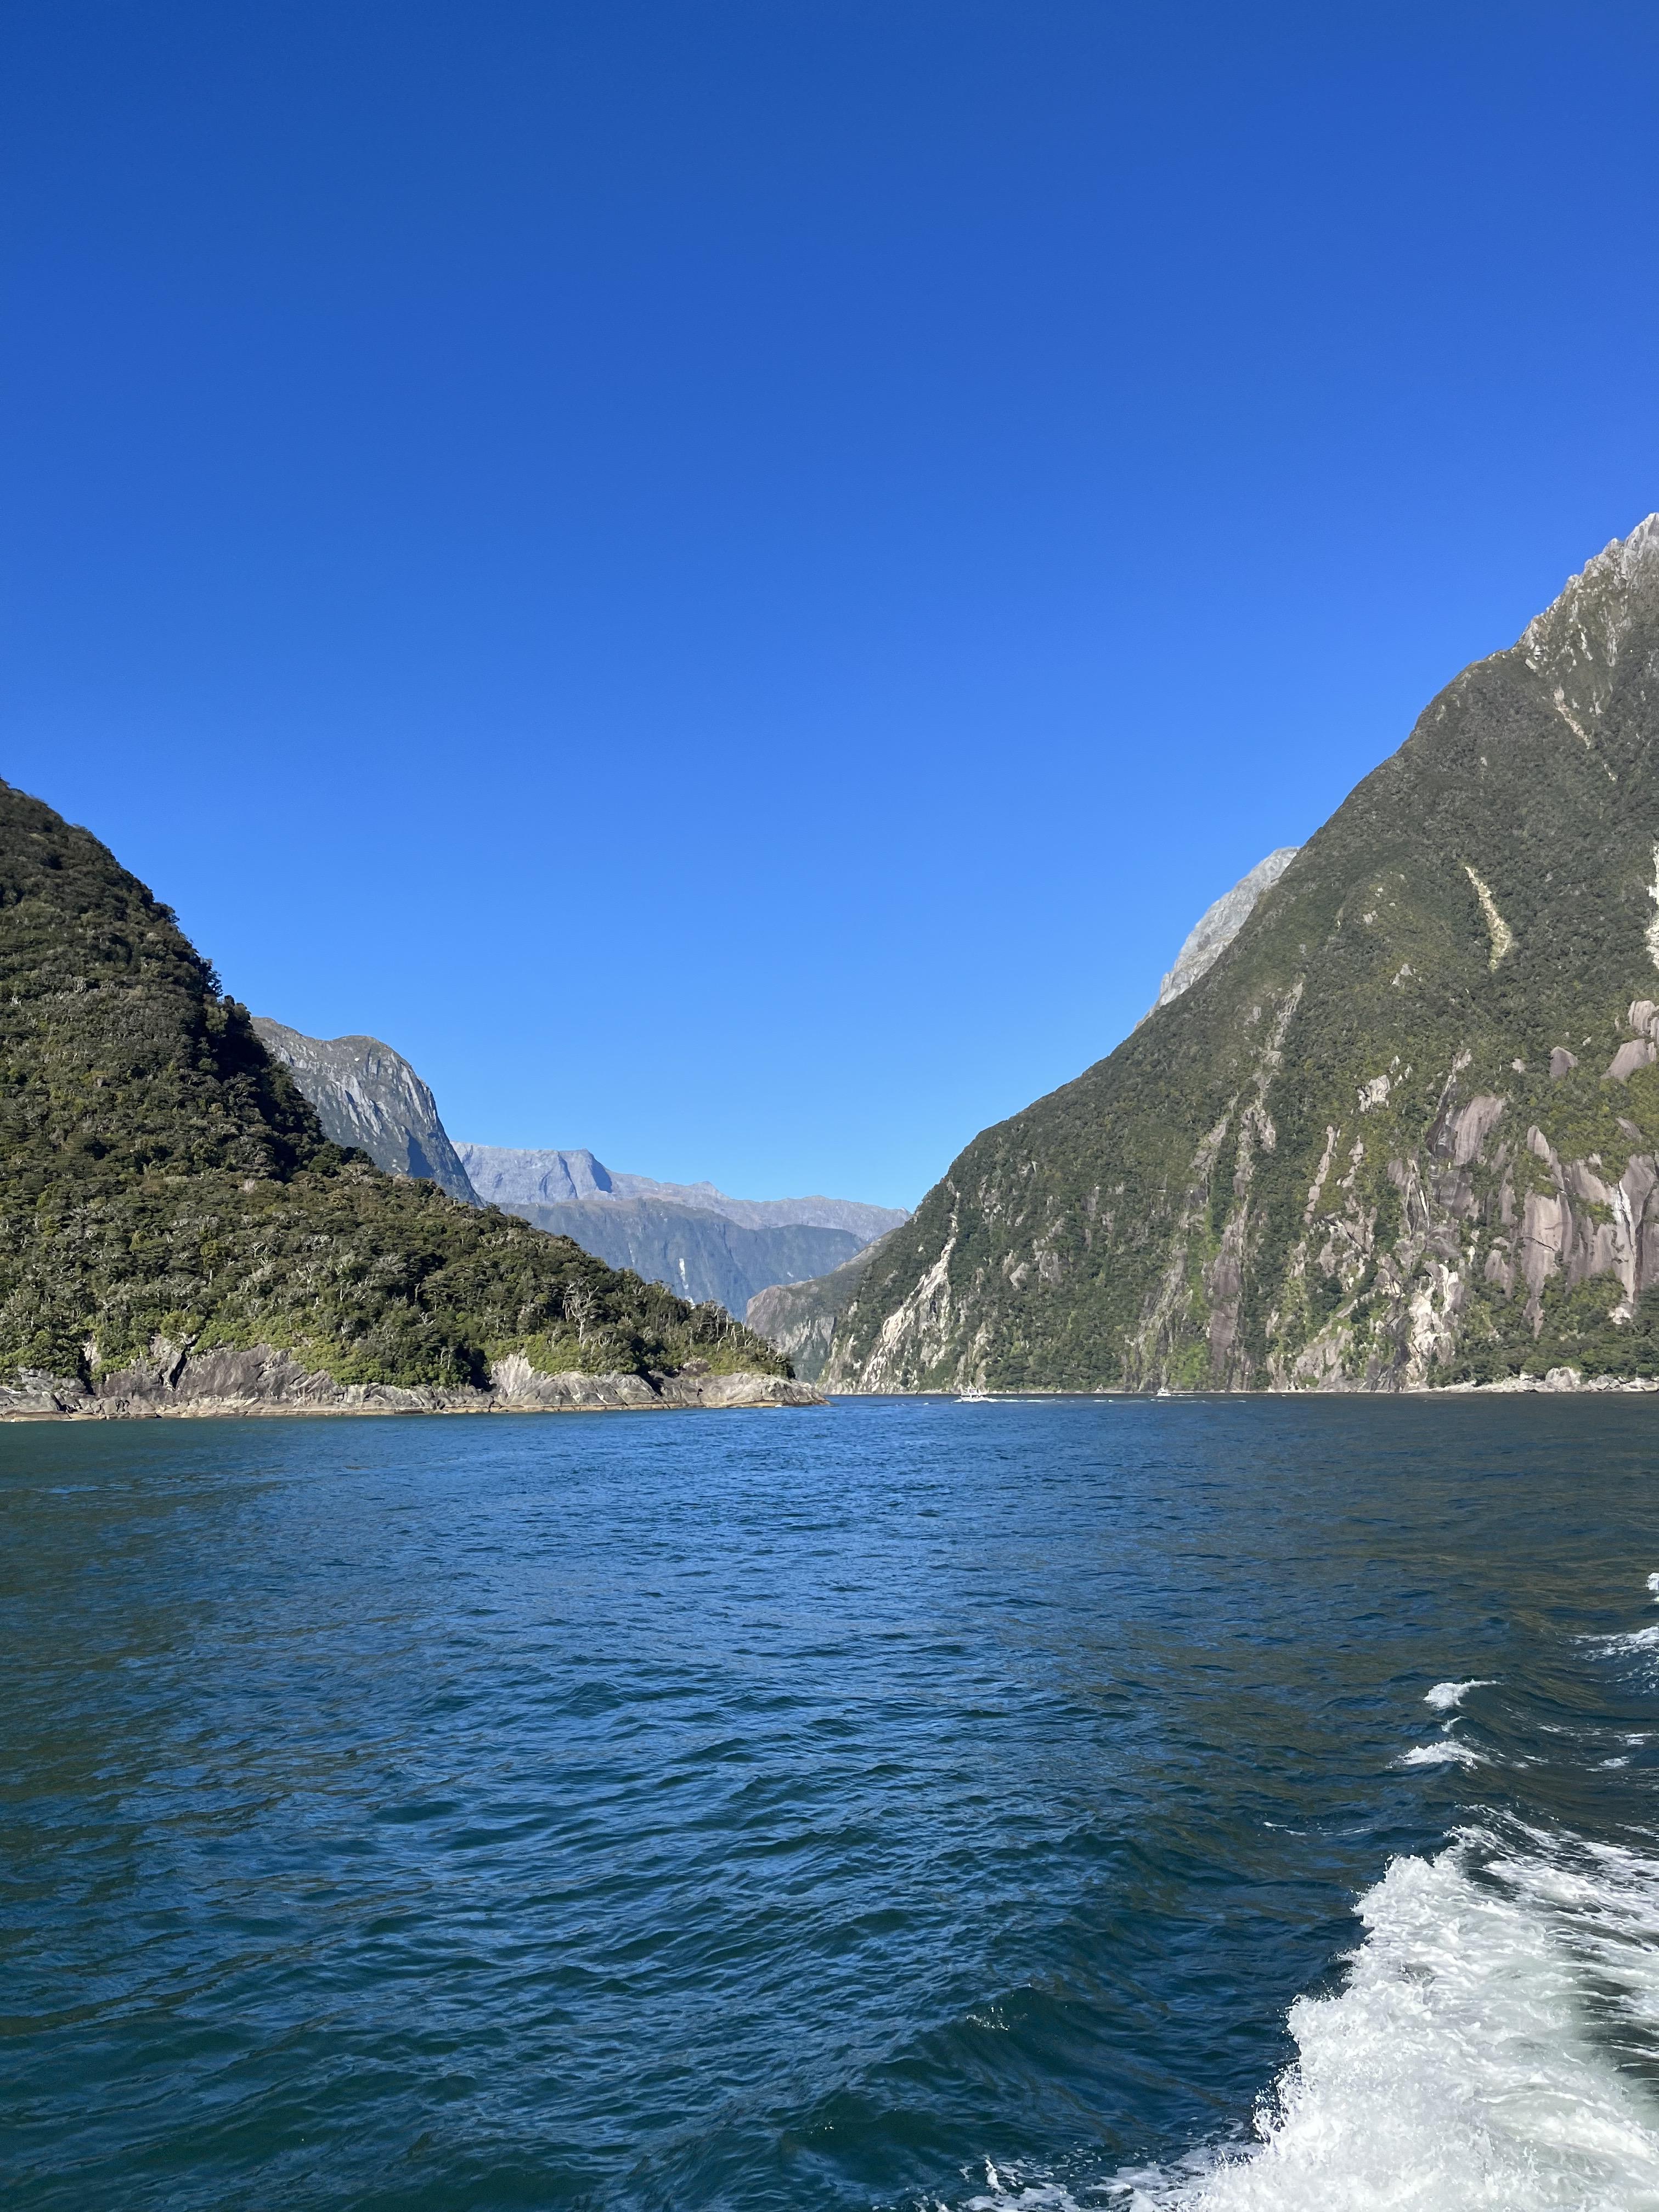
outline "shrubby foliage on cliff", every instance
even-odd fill
[[[787,1371],[786,1362],[716,1308],[695,1308],[506,1214],[459,1206],[430,1183],[394,1179],[326,1140],[313,1111],[165,908],[95,840],[37,801],[0,783],[0,1376],[29,1369],[84,1379],[145,1353],[158,1335],[201,1349],[262,1343],[289,1350],[342,1382],[455,1386],[483,1382],[490,1358],[521,1348],[544,1370],[665,1372],[696,1357],[719,1370]]]

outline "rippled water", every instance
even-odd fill
[[[1321,2207],[1659,2208],[1659,1406],[1602,1402],[848,1401],[817,1413],[156,1425],[0,1431],[6,1694],[0,1706],[0,2179],[11,2207],[460,2212],[514,2208]]]

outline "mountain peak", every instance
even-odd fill
[[[825,1372],[833,1389],[1403,1389],[1446,1382],[1518,1384],[1561,1368],[1603,1384],[1659,1379],[1659,1018],[1654,1011],[1659,764],[1659,516],[1589,561],[1516,647],[1476,662],[1428,703],[1410,735],[1316,833],[1207,975],[1082,1075],[975,1139],[837,1308]]]
[[[1516,645],[1530,670],[1563,680],[1593,665],[1610,673],[1621,645],[1641,607],[1659,611],[1659,513],[1650,513],[1625,539],[1613,539],[1567,582],[1556,599],[1528,624]]]
[[[378,1039],[356,1034],[325,1041],[311,1037],[269,1018],[255,1016],[252,1026],[270,1054],[288,1067],[302,1093],[316,1110],[325,1134],[337,1145],[362,1149],[386,1173],[436,1182],[453,1197],[466,1204],[476,1202],[474,1191],[443,1127],[432,1091],[403,1056]]]

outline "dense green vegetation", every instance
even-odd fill
[[[1634,1224],[1642,1297],[1634,1316],[1613,1317],[1620,1286],[1589,1243],[1615,1210],[1583,1182],[1565,1198],[1576,1249],[1529,1302],[1522,1245],[1577,1170],[1607,1187],[1659,1145],[1659,1067],[1607,1079],[1633,1001],[1659,996],[1651,924],[1659,827],[1659,534],[1644,529],[1617,558],[1599,562],[1516,648],[1474,665],[1432,702],[1402,749],[1364,781],[1301,853],[1211,972],[1076,1081],[975,1139],[884,1251],[838,1331],[830,1381],[921,1388],[978,1376],[1000,1388],[1345,1386],[1493,1378],[1570,1363],[1591,1372],[1659,1374],[1646,1278],[1659,1259],[1659,1222]],[[1481,1096],[1504,1102],[1474,1158],[1458,1158],[1457,1116]],[[1556,1047],[1577,1054],[1580,1065],[1552,1080]]]
[[[394,1179],[326,1140],[313,1111],[177,926],[176,919],[97,842],[35,800],[0,784],[0,1375],[33,1370],[86,1380],[146,1353],[157,1336],[198,1348],[264,1344],[289,1350],[340,1381],[453,1386],[484,1381],[491,1358],[520,1348],[544,1370],[670,1371],[696,1356],[718,1370],[787,1371],[777,1355],[717,1309],[693,1307],[507,1215],[460,1206],[428,1182]]]

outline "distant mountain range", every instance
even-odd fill
[[[400,1054],[373,1037],[313,1038],[260,1016],[252,1025],[269,1052],[287,1067],[333,1143],[359,1148],[392,1175],[432,1181],[466,1204],[495,1206],[550,1233],[568,1237],[590,1255],[668,1287],[696,1304],[716,1303],[740,1320],[751,1297],[768,1286],[823,1275],[908,1217],[900,1210],[819,1196],[769,1200],[732,1199],[708,1182],[684,1186],[609,1170],[587,1150],[523,1150],[450,1141],[430,1089]]]
[[[850,1232],[861,1246],[908,1218],[906,1211],[819,1195],[753,1201],[731,1197],[708,1182],[681,1185],[606,1169],[588,1150],[516,1150],[460,1141],[455,1150],[480,1200],[508,1208],[592,1200],[650,1200],[716,1213],[750,1230],[798,1225]]]
[[[544,1231],[568,1237],[611,1267],[631,1269],[647,1280],[660,1282],[696,1304],[713,1299],[740,1319],[754,1297],[775,1285],[795,1283],[827,1273],[861,1250],[860,1240],[849,1231],[785,1222],[754,1230],[711,1210],[641,1198],[587,1199],[562,1204],[509,1206],[503,1208]]]

